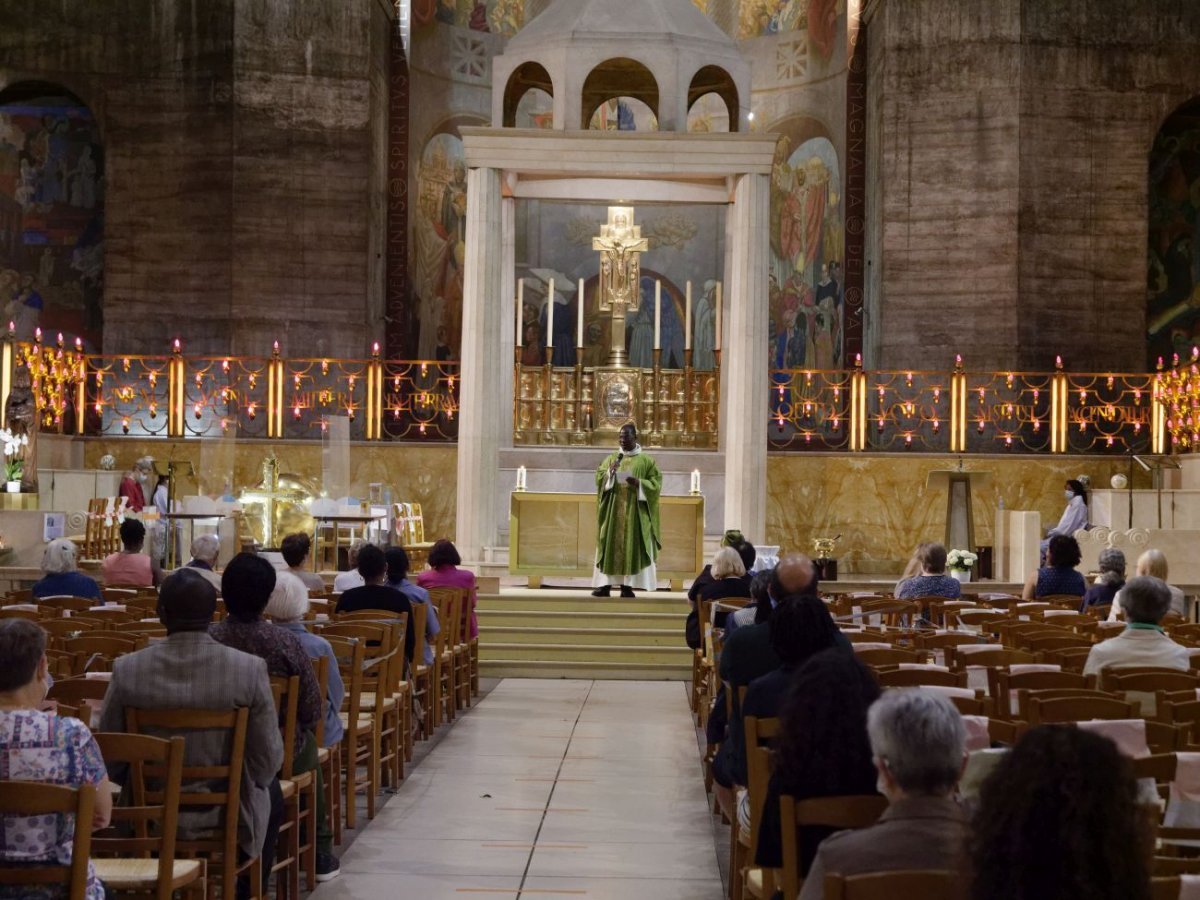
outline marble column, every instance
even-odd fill
[[[740,176],[727,217],[727,244],[729,248],[722,345],[722,382],[720,444],[725,456],[724,528],[739,528],[750,542],[765,543],[766,533],[768,390],[768,311],[769,175],[751,174]]]
[[[473,168],[468,171],[462,340],[461,345],[462,375],[457,464],[456,544],[462,558],[469,563],[483,562],[485,552],[496,540],[497,496],[493,486],[498,470],[498,452],[506,418],[506,386],[511,380],[514,316],[511,295],[504,292],[504,216],[500,172],[490,168]]]

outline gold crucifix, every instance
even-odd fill
[[[608,208],[608,223],[601,226],[601,234],[593,239],[593,249],[600,252],[599,310],[611,312],[612,320],[610,353],[608,361],[609,366],[622,366],[626,365],[625,334],[626,313],[638,310],[640,303],[640,253],[648,250],[648,240],[642,237],[640,227],[633,225],[634,208],[617,206]]]

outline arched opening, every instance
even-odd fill
[[[503,106],[503,127],[518,127],[518,120],[520,112],[544,114],[545,109],[552,111],[553,83],[548,71],[539,63],[531,61],[518,66],[509,77],[505,87]],[[551,104],[547,107],[542,96],[536,96],[527,102],[527,95],[534,90],[540,95],[550,98]],[[532,127],[553,127],[553,121],[548,125],[537,125]]]
[[[716,92],[711,92],[698,97],[688,108],[687,131],[691,133],[725,133],[736,130],[736,122],[731,122],[725,102]]]
[[[588,125],[589,130],[627,131],[658,131],[657,117],[652,109],[639,99],[625,96],[617,96],[602,102],[592,115]]]
[[[103,327],[104,225],[104,156],[99,127],[90,109],[81,99],[57,84],[25,80],[0,91],[0,291],[4,320],[13,322],[19,338],[32,338],[35,329],[80,336],[89,348],[100,348]]]
[[[553,128],[553,96],[538,88],[531,88],[523,94],[517,106],[515,118],[515,127],[519,128],[542,129],[548,130]]]
[[[656,130],[659,110],[659,91],[656,79],[647,67],[633,59],[621,57],[608,60],[596,66],[588,75],[582,90],[582,109],[581,128],[588,129],[592,128],[593,117],[603,104],[613,101],[638,101],[646,106],[654,119],[653,129],[641,130]],[[627,109],[636,109],[631,103],[626,102]],[[616,130],[635,130],[631,128],[620,129]]]
[[[1177,108],[1163,123],[1153,142],[1148,159],[1147,301],[1146,316],[1148,367],[1153,368],[1161,356],[1169,364],[1173,352],[1188,359],[1192,347],[1200,342],[1200,308],[1190,302],[1200,282],[1200,237],[1197,233],[1200,216],[1200,100],[1199,96]]]
[[[737,88],[730,74],[718,65],[707,65],[698,70],[692,79],[688,90],[689,131],[695,130],[726,131],[735,132],[739,131],[739,115],[740,109]],[[699,108],[700,115],[707,115],[710,121],[716,125],[719,118],[715,101],[718,97],[724,104],[727,123],[726,128],[692,128],[693,112],[699,101],[704,100],[704,105]]]

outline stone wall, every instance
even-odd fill
[[[266,354],[277,337],[292,354],[365,356],[379,323],[369,313],[369,232],[379,217],[366,215],[372,150],[369,128],[372,31],[391,27],[386,0],[213,0],[200,4],[174,0],[108,3],[73,0],[52,4],[0,0],[0,87],[30,79],[60,84],[83,99],[98,116],[105,145],[107,186],[104,350],[110,352],[165,352],[172,337],[182,335],[192,352]]]
[[[867,363],[886,368],[930,367],[930,349],[942,352],[941,365],[960,351],[973,368],[1049,368],[1059,353],[1073,370],[1142,370],[1144,363],[1147,151],[1166,114],[1200,91],[1200,6],[1168,0],[914,0],[903,4],[881,0],[867,7],[870,61],[872,192],[881,199],[868,210],[873,322]]]

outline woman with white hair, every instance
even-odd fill
[[[100,600],[102,596],[98,583],[91,577],[78,571],[77,566],[77,547],[71,540],[60,538],[50,542],[44,551],[41,569],[44,576],[31,587],[32,598],[41,598],[55,596],[72,596]]]
[[[1117,593],[1122,589],[1125,583],[1126,560],[1124,554],[1120,549],[1109,547],[1100,552],[1098,562],[1100,573],[1095,583],[1087,589],[1080,606],[1081,612],[1092,606],[1111,606]]]
[[[308,589],[298,577],[287,572],[277,572],[275,588],[270,596],[265,612],[277,626],[295,635],[310,658],[326,657],[329,661],[328,688],[324,713],[324,746],[329,747],[340,743],[344,730],[339,715],[344,695],[344,685],[338,669],[337,658],[331,645],[323,638],[308,631],[302,622],[309,607]]]
[[[1153,548],[1145,551],[1137,558],[1135,575],[1140,576],[1145,575],[1155,577],[1166,583],[1170,594],[1170,612],[1183,616],[1185,612],[1185,596],[1182,590],[1168,582],[1168,562],[1162,551]],[[1125,617],[1122,601],[1123,590],[1116,592],[1108,617],[1108,621],[1116,621]]]

